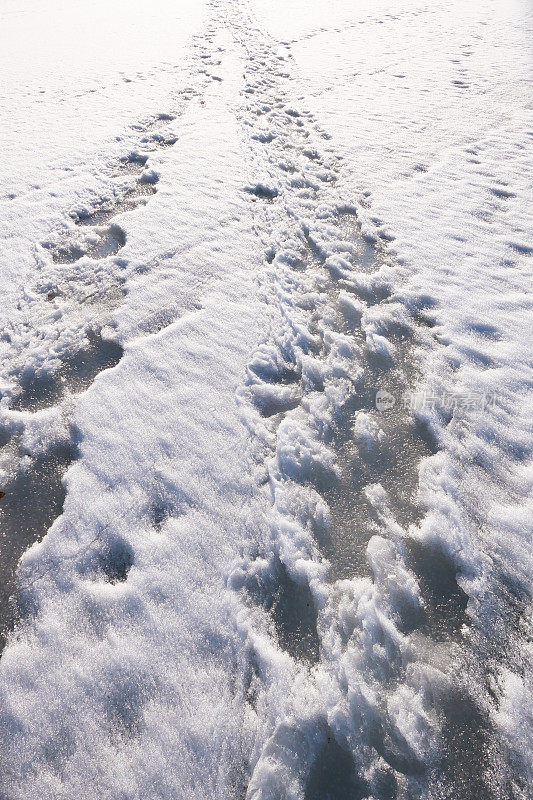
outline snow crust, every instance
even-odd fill
[[[69,4],[7,1],[4,6],[3,97],[8,123],[0,186],[2,272],[1,477],[7,493],[0,503],[2,577],[17,621],[0,659],[0,796],[14,798],[246,798],[250,800],[333,798],[527,798],[532,722],[530,684],[531,469],[530,198],[527,7],[517,3],[319,2],[250,2]]]

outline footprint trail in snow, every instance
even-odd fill
[[[101,194],[65,207],[63,224],[33,245],[38,269],[19,301],[2,342],[0,608],[5,739],[2,743],[6,797],[238,798],[242,800],[415,800],[525,800],[526,785],[498,718],[494,684],[507,668],[505,646],[514,647],[516,630],[504,631],[495,647],[481,626],[475,627],[460,561],[431,530],[431,511],[419,488],[424,468],[445,453],[442,430],[405,400],[424,384],[423,365],[434,347],[434,304],[426,292],[406,292],[407,277],[387,223],[373,212],[371,194],[350,191],[345,158],[305,97],[290,42],[279,43],[258,26],[247,2],[211,1],[182,68],[187,81],[167,109],[130,127],[126,152],[108,161]],[[453,91],[468,90],[468,70],[456,68]],[[524,624],[526,597],[513,604],[517,629]],[[47,686],[57,687],[47,705]]]

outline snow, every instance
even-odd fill
[[[526,800],[531,737],[530,650],[531,505],[530,164],[528,158],[529,10],[523,2],[317,2],[256,0],[144,3],[6,1],[3,6],[2,97],[6,133],[0,179],[0,234],[3,240],[0,432],[2,480],[0,562],[2,628],[14,621],[0,660],[0,796],[8,798],[227,798],[308,800],[323,797]]]

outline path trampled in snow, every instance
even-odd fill
[[[319,4],[296,4],[282,14],[265,0],[211,0],[195,7],[163,5],[151,15],[154,39],[140,58],[147,72],[124,72],[101,32],[102,62],[67,49],[86,104],[95,85],[94,132],[80,136],[72,97],[61,107],[56,74],[44,49],[21,83],[8,85],[15,120],[40,92],[65,125],[65,139],[41,144],[51,160],[39,179],[38,159],[21,157],[16,136],[9,146],[26,169],[0,183],[2,234],[13,245],[4,270],[10,282],[2,315],[0,561],[0,614],[4,647],[0,661],[1,798],[232,798],[237,800],[456,799],[526,800],[533,735],[529,681],[531,530],[528,329],[530,261],[525,100],[524,10],[497,2],[476,6],[338,2],[329,16]],[[133,10],[123,41],[141,41],[142,10]],[[504,96],[500,49],[513,57],[510,98]],[[135,116],[131,81],[146,81]],[[167,27],[184,24],[174,56]],[[6,23],[19,31],[18,10],[10,4]],[[64,25],[92,14],[82,3]],[[157,68],[157,36],[167,59]]]

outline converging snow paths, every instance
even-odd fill
[[[48,147],[48,172],[28,158],[18,184],[2,182],[2,220],[14,246],[4,268],[12,281],[3,311],[2,370],[2,624],[11,630],[0,663],[1,797],[11,798],[384,798],[526,798],[532,729],[527,685],[531,508],[527,507],[531,434],[527,427],[527,352],[521,327],[529,310],[525,140],[524,49],[514,26],[523,11],[405,4],[400,9],[339,2],[326,19],[321,4],[298,4],[282,18],[267,1],[213,2],[153,11],[154,38],[169,48],[168,25],[182,26],[181,50],[158,71],[147,47],[145,71],[116,72],[112,56],[77,67],[83,97],[107,91],[109,103],[85,110],[100,122],[96,134],[71,146],[77,123],[70,104],[55,106],[68,134]],[[477,115],[466,126],[438,110],[458,103],[439,86],[446,59],[454,64],[453,87],[475,108],[478,85],[498,105],[489,125]],[[472,58],[464,33],[482,49],[496,45],[513,55],[512,112],[501,101],[497,58]],[[405,117],[400,92],[386,83],[405,79],[419,123]],[[131,9],[129,37],[136,39],[144,25],[141,11]],[[138,94],[139,114],[128,93],[134,80],[149,82]],[[25,86],[30,97],[39,79],[29,74]],[[70,177],[57,177],[62,157]],[[387,96],[386,109],[367,111]],[[424,54],[406,47],[410,35]],[[112,111],[124,103],[125,120]]]

